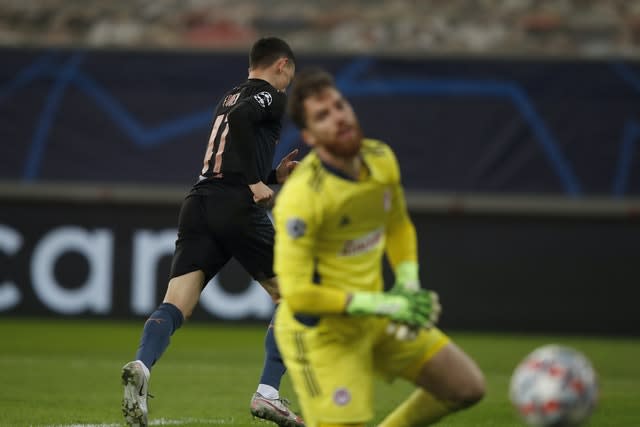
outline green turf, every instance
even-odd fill
[[[135,354],[142,322],[118,323],[102,321],[52,320],[32,320],[0,318],[0,426],[22,426],[119,425],[122,421],[120,410],[121,386],[119,380],[120,367]],[[189,323],[174,336],[172,345],[154,371],[150,389],[156,397],[150,403],[152,425],[205,426],[209,425],[264,426],[268,425],[252,419],[248,411],[248,402],[254,390],[262,364],[263,327],[254,326],[227,326]],[[488,379],[488,395],[478,406],[450,417],[437,425],[444,427],[521,427],[506,399],[509,376],[519,360],[536,346],[552,342],[574,346],[589,356],[599,373],[601,385],[601,402],[589,425],[593,427],[640,427],[640,340],[579,337],[560,337],[471,334],[453,333],[452,337],[479,362]],[[377,421],[411,391],[408,385],[398,382],[391,385],[378,383],[376,390]],[[286,376],[282,391],[298,406]]]

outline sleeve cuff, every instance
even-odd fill
[[[274,168],[270,173],[267,179],[267,184],[278,184],[276,175],[276,171]]]

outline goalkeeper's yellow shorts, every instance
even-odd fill
[[[375,375],[390,381],[398,377],[414,382],[421,366],[446,345],[451,340],[437,328],[421,331],[414,341],[400,341],[387,334],[388,319],[370,316],[364,317],[330,316],[322,317],[316,325],[308,326],[297,320],[284,302],[279,307],[275,322],[276,339],[300,404],[307,427],[316,427],[320,422],[337,424],[364,423],[373,418],[373,383]]]

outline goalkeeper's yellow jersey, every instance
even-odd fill
[[[294,312],[314,314],[343,312],[347,293],[355,291],[383,291],[382,260],[386,247],[392,267],[403,261],[417,261],[415,230],[407,213],[397,160],[389,146],[379,141],[364,139],[361,153],[364,165],[359,181],[348,178],[323,163],[313,151],[301,162],[289,178],[278,195],[274,212],[276,235],[274,264],[284,302]]]

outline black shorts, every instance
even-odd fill
[[[233,256],[257,282],[274,277],[273,264],[274,227],[264,208],[260,207],[253,202],[253,196],[247,185],[234,186],[224,185],[208,188],[206,194],[190,194],[185,198],[179,214],[178,237],[171,267],[170,278],[176,277],[193,271],[202,270],[205,275],[205,285]]]

